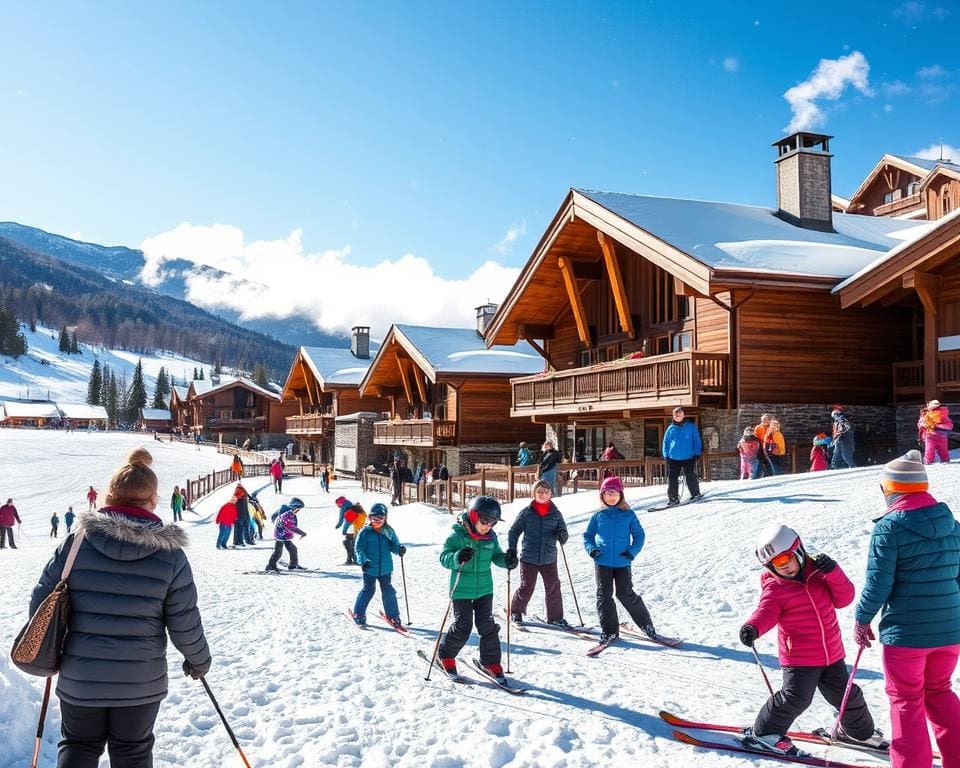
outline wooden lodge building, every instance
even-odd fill
[[[844,206],[843,210],[848,213],[884,217],[893,217],[902,219],[931,220],[939,219],[953,211],[960,203],[960,166],[948,160],[933,160],[889,154],[885,154]]]
[[[488,346],[527,343],[543,354],[549,373],[512,378],[510,415],[546,427],[561,449],[573,455],[576,440],[584,438],[586,460],[596,459],[610,439],[628,457],[659,455],[662,434],[674,406],[681,404],[700,425],[708,449],[732,451],[745,427],[755,425],[763,411],[778,414],[787,442],[799,444],[804,456],[817,432],[830,430],[833,404],[844,404],[857,428],[857,452],[861,461],[872,449],[895,448],[898,403],[915,423],[919,401],[935,395],[948,399],[960,386],[960,291],[960,221],[952,214],[933,222],[841,213],[831,190],[830,136],[799,132],[775,142],[778,209],[575,189],[569,192],[485,333]],[[915,430],[900,434],[901,448],[915,443]],[[391,388],[404,366],[393,361]],[[364,385],[375,386],[374,367]],[[860,190],[852,202],[866,199]],[[405,386],[408,401],[414,385]]]
[[[297,441],[300,453],[313,456],[317,462],[334,464],[338,471],[355,474],[358,467],[386,463],[387,451],[382,448],[374,449],[372,437],[346,440],[339,461],[335,461],[337,419],[359,413],[368,413],[370,422],[383,417],[382,413],[390,409],[390,401],[386,398],[360,395],[360,384],[371,363],[369,327],[356,325],[351,331],[351,345],[350,349],[301,346],[293,362],[282,390],[283,403],[295,402],[296,408],[293,414],[286,417],[285,432]]]
[[[361,395],[387,398],[390,419],[374,423],[374,442],[390,448],[392,454],[403,454],[411,470],[421,461],[427,469],[444,463],[451,475],[472,472],[475,464],[484,461],[510,463],[521,441],[532,441],[537,449],[544,436],[544,427],[526,419],[511,419],[511,378],[543,372],[544,362],[533,346],[522,342],[516,346],[486,346],[482,333],[497,307],[490,304],[477,308],[477,329],[439,328],[393,324],[360,386]]]

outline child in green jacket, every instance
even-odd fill
[[[491,564],[510,569],[515,568],[518,562],[515,555],[508,560],[499,545],[493,526],[502,519],[500,506],[496,499],[488,496],[477,496],[471,503],[469,510],[459,517],[444,545],[440,558],[441,565],[451,570],[450,591],[455,621],[444,636],[438,654],[440,663],[448,674],[456,674],[456,656],[465,644],[475,623],[480,637],[479,648],[481,665],[500,682],[506,682],[501,664],[501,651],[499,637],[499,626],[493,618],[493,584]]]

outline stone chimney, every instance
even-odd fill
[[[369,326],[356,326],[352,328],[351,339],[351,351],[354,356],[359,359],[369,359],[369,353],[370,349],[369,340]]]
[[[774,143],[778,153],[775,163],[777,171],[778,208],[777,215],[784,220],[804,228],[828,232],[834,231],[832,222],[831,175],[831,161],[832,155],[829,151],[829,141],[833,136],[803,132],[796,132]]]
[[[479,336],[483,337],[485,332],[498,308],[498,304],[487,303],[476,308],[476,330]]]

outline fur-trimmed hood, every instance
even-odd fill
[[[132,517],[117,511],[102,511],[82,513],[78,519],[78,526],[92,546],[105,555],[116,560],[129,561],[142,559],[162,550],[173,551],[184,548],[187,543],[187,537],[184,531],[176,525]]]

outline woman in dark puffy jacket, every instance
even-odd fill
[[[183,672],[197,679],[207,673],[211,660],[200,617],[192,572],[183,549],[187,538],[179,526],[165,525],[154,512],[158,503],[158,480],[151,468],[152,458],[145,449],[137,449],[113,472],[104,507],[79,517],[78,532],[68,537],[45,568],[30,601],[31,614],[58,582],[75,536],[84,536],[69,580],[71,600],[68,632],[57,685],[62,719],[58,768],[95,768],[106,745],[112,768],[148,768],[152,766],[153,730],[161,702],[167,695],[166,633],[184,656]]]

